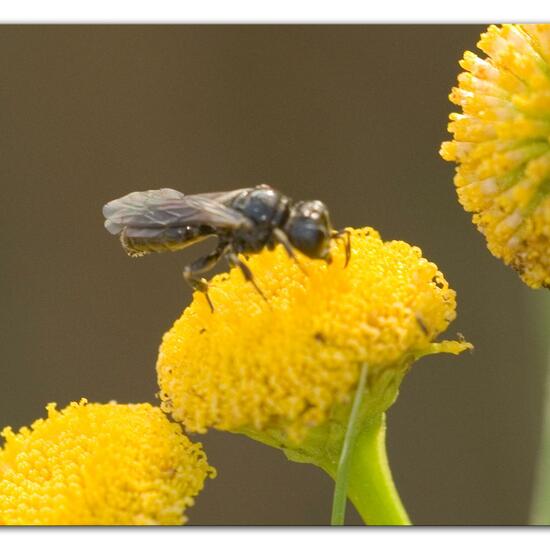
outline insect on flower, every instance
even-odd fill
[[[198,276],[211,269],[224,256],[230,265],[239,267],[247,281],[251,282],[259,293],[263,296],[261,289],[255,284],[252,272],[238,255],[260,253],[265,248],[272,249],[280,243],[291,258],[298,262],[295,253],[296,249],[311,259],[321,259],[331,263],[330,239],[346,236],[346,266],[349,260],[350,250],[349,234],[346,230],[337,231],[332,228],[329,213],[325,204],[317,200],[296,202],[266,184],[262,184],[255,187],[222,192],[185,195],[178,191],[166,188],[141,192],[134,192],[106,204],[103,208],[106,229],[112,234],[119,234],[123,248],[130,256],[139,257],[153,252],[178,251],[196,243],[210,236],[216,236],[219,242],[214,250],[184,268],[183,276],[191,287],[204,293],[212,310],[213,305],[208,295],[208,282]]]

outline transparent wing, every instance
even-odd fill
[[[234,198],[244,192],[252,190],[254,188],[241,188],[233,191],[211,192],[194,196],[204,197],[211,200],[221,203],[225,205],[229,205]]]
[[[208,225],[217,228],[234,228],[247,223],[246,217],[217,200],[208,197],[209,194],[187,195],[172,189],[162,189],[140,192],[134,192],[106,204],[103,208],[103,213],[106,219],[105,226],[110,233],[117,234],[124,228],[160,228],[185,226]]]

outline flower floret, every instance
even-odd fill
[[[163,408],[192,431],[203,432],[210,427],[226,430],[278,428],[298,438],[310,427],[319,425],[327,419],[333,406],[348,402],[357,382],[361,365],[368,362],[371,379],[384,370],[406,366],[417,356],[422,354],[455,317],[455,294],[435,265],[422,257],[421,250],[399,241],[383,242],[376,230],[350,229],[351,257],[347,268],[344,242],[333,241],[332,264],[299,256],[300,266],[280,247],[250,257],[247,262],[266,300],[234,269],[211,280],[209,293],[216,310],[212,314],[204,297],[197,292],[193,302],[164,337],[157,365]]]
[[[462,113],[451,113],[448,129],[453,135],[453,141],[443,143],[440,152],[443,158],[457,163],[455,182],[459,199],[465,210],[473,213],[473,221],[486,238],[490,251],[516,270],[530,287],[550,286],[550,24],[492,26],[481,37],[478,47],[488,55],[484,60],[471,52],[465,52],[461,65],[465,72],[458,76],[458,87],[453,88],[449,99],[462,109]]]
[[[1,431],[6,443],[0,450],[0,522],[9,525],[109,525],[180,524],[185,522],[184,509],[193,505],[193,498],[201,491],[205,478],[215,474],[215,470],[209,466],[202,448],[184,436],[179,425],[169,421],[159,408],[148,404],[90,404],[84,399],[58,412],[54,403],[47,406],[48,416],[15,433],[9,427]]]

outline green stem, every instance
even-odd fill
[[[367,378],[368,366],[364,363],[360,372],[360,376],[355,394],[341,451],[336,474],[331,521],[331,526],[344,525],[346,509],[351,450],[353,449],[358,431],[358,418]]]
[[[385,437],[386,429],[385,412],[370,419],[359,433],[352,457],[351,463],[348,496],[367,525],[410,525],[411,523],[394,484],[386,454]]]
[[[537,341],[542,342],[541,357],[545,366],[544,399],[540,446],[534,484],[534,491],[530,524],[535,525],[550,525],[550,342],[549,338],[550,332],[550,291],[538,291],[536,302],[533,298],[533,308],[539,311],[537,316],[540,320],[538,327]]]
[[[348,496],[364,521],[368,525],[411,525],[408,515],[404,508],[394,484],[386,454],[385,441],[385,414],[382,413],[368,418],[357,435],[355,443],[351,452],[348,480]],[[337,472],[328,464],[324,464],[324,470],[336,480]]]

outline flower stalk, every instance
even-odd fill
[[[385,412],[369,419],[358,432],[356,441],[351,453],[347,493],[366,525],[393,525],[398,526],[411,525],[408,515],[401,501],[393,480],[386,453],[385,438],[386,429]],[[337,479],[337,474],[329,467],[325,467],[328,474]]]
[[[368,364],[363,364],[353,402],[336,472],[330,463],[324,468],[335,480],[331,525],[338,526],[345,524],[346,505],[348,496],[353,502],[366,524],[377,525],[410,525],[410,521],[393,482],[386,454],[385,441],[385,414],[378,414],[362,423],[359,421],[362,401],[364,397],[368,371]]]
[[[536,315],[540,320],[538,326],[537,341],[543,342],[539,349],[540,363],[544,366],[545,372],[543,376],[545,380],[544,385],[544,391],[540,441],[534,483],[534,488],[530,522],[533,525],[550,525],[550,338],[550,292],[539,292],[532,300]]]

